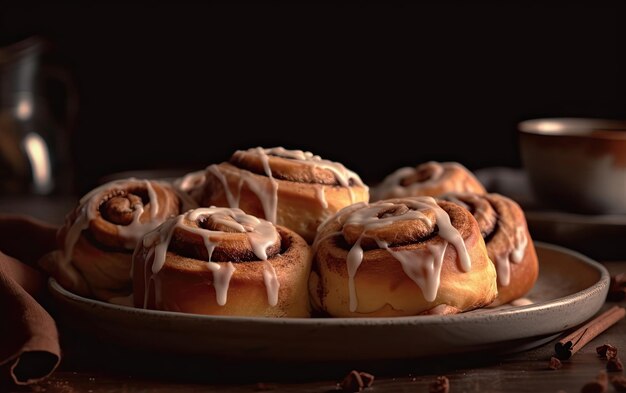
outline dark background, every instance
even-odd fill
[[[326,158],[342,162],[373,183],[400,165],[413,165],[428,160],[458,160],[472,169],[496,165],[520,166],[515,123],[534,117],[580,116],[626,118],[625,7],[617,3],[598,3],[539,5],[510,2],[398,4],[307,5],[83,4],[43,4],[12,2],[0,4],[0,35],[5,44],[33,34],[45,36],[54,44],[46,60],[66,67],[73,75],[80,97],[79,115],[71,136],[71,148],[76,174],[76,191],[83,192],[104,175],[118,171],[162,168],[197,169],[228,158],[234,149],[278,145],[312,151]]]

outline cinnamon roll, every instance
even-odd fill
[[[235,151],[229,162],[208,166],[203,196],[200,201],[201,206],[223,206],[238,207],[248,213],[294,230],[310,243],[315,236],[318,225],[328,217],[340,209],[353,203],[366,201],[370,198],[368,188],[355,173],[347,169],[341,164],[323,159],[311,153],[298,150],[287,150],[281,147],[266,149],[260,147],[247,150]]]
[[[372,200],[378,200],[411,196],[431,196],[435,197],[450,192],[469,192],[483,195],[486,191],[483,186],[471,172],[461,164],[454,162],[437,162],[431,161],[419,165],[415,168],[409,167],[400,168],[385,178],[382,183],[372,190]]]
[[[173,181],[173,186],[178,190],[183,193],[187,195],[193,200],[197,202],[200,198],[204,187],[205,177],[205,170],[199,170],[187,174]]]
[[[133,274],[135,307],[140,307],[197,314],[278,317],[307,317],[310,313],[307,284],[311,261],[311,250],[307,243],[293,231],[247,214],[239,209],[213,207],[195,209],[171,219],[145,236],[135,252]]]
[[[508,303],[523,296],[531,290],[538,276],[538,261],[534,246],[528,230],[523,210],[516,202],[504,196],[497,194],[480,195],[465,193],[458,194],[446,194],[442,198],[448,200],[466,208],[473,214],[477,221],[486,243],[488,253],[490,258],[496,266],[498,282],[498,297],[492,306]]]
[[[138,241],[148,232],[154,229],[169,218],[192,206],[189,201],[180,195],[172,186],[163,182],[133,179],[127,179],[110,182],[94,189],[83,197],[76,208],[66,218],[65,224],[57,234],[59,249],[42,260],[41,264],[63,287],[77,294],[107,301],[129,295],[132,291],[131,274],[132,254]]]
[[[432,197],[409,197],[405,198],[385,200],[369,204],[361,203],[344,208],[320,227],[314,244],[315,256],[309,286],[314,307],[323,313],[336,317],[377,317],[457,313],[485,306],[491,303],[497,296],[496,271],[488,256],[477,222],[466,209],[447,201],[436,202]]]

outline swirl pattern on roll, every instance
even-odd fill
[[[210,207],[191,210],[168,221],[145,236],[135,253],[133,270],[134,286],[134,304],[139,307],[213,315],[284,316],[308,316],[309,312],[306,286],[311,257],[310,249],[304,240],[292,231],[250,215],[237,208]]]
[[[475,217],[485,240],[489,256],[495,265],[497,269],[499,294],[493,305],[508,303],[527,294],[533,286],[538,276],[538,261],[532,240],[528,231],[526,220],[522,209],[516,202],[502,195],[492,193],[483,195],[467,193],[452,193],[442,196],[442,198],[457,204],[469,210]]]
[[[443,194],[453,192],[468,192],[482,194],[486,192],[483,186],[469,170],[457,162],[440,162],[430,161],[417,166],[400,168],[385,178],[372,192],[372,200],[379,200],[391,198],[398,198],[412,196],[429,196],[436,197]]]
[[[323,159],[317,155],[299,150],[289,150],[279,147],[266,149],[258,147],[246,150],[236,151],[228,162],[207,167],[204,193],[200,199],[201,206],[225,206],[240,208],[250,214],[267,219],[271,222],[291,228],[310,242],[314,238],[318,225],[338,210],[353,203],[369,200],[369,189],[361,180],[357,174],[345,168],[342,164]]]
[[[423,313],[457,313],[492,303],[496,295],[495,269],[489,260],[477,223],[468,211],[450,202],[439,202],[429,197],[411,197],[381,201],[370,204],[360,203],[342,209],[321,226],[314,244],[315,253],[314,266],[310,282],[310,289],[314,304],[321,312],[334,316],[388,316],[415,315]]]
[[[60,245],[60,250],[43,262],[44,267],[66,288],[84,296],[93,296],[102,300],[106,300],[131,294],[130,271],[133,251],[143,235],[157,227],[171,217],[178,215],[184,209],[193,207],[193,203],[181,195],[167,183],[147,180],[125,179],[107,183],[93,190],[81,198],[77,207],[66,218],[65,225],[60,229],[57,237]]]

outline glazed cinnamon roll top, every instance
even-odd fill
[[[168,250],[173,251],[184,257],[205,261],[208,267],[218,278],[215,282],[218,304],[222,305],[226,303],[229,280],[236,268],[232,262],[265,261],[263,278],[267,291],[269,305],[276,305],[278,301],[278,290],[280,285],[274,268],[269,260],[281,253],[281,236],[273,224],[245,213],[239,209],[211,207],[191,210],[168,221],[145,236],[138,251],[144,254],[144,261],[151,260],[151,271],[153,275],[159,274],[165,263]],[[224,267],[215,262],[228,262]]]
[[[427,196],[386,200],[370,204],[360,203],[344,208],[320,227],[314,246],[318,251],[318,258],[327,259],[326,253],[341,261],[340,254],[347,251],[345,259],[348,277],[350,312],[356,312],[358,305],[355,278],[362,263],[367,260],[370,270],[377,259],[384,258],[383,253],[389,253],[401,266],[405,274],[421,289],[424,299],[428,302],[434,301],[439,290],[440,278],[445,254],[451,247],[456,260],[455,266],[447,269],[462,272],[469,272],[472,267],[472,262],[464,241],[471,236],[475,224],[467,220],[467,211],[451,203],[443,201],[439,202]]]
[[[359,176],[346,168],[340,163],[323,159],[319,156],[312,153],[300,150],[288,150],[282,147],[266,148],[257,147],[252,149],[236,151],[230,159],[230,163],[241,168],[257,174],[261,174],[277,179],[303,183],[319,184],[333,186],[342,186],[346,187],[354,185],[364,186]]]
[[[86,235],[100,244],[115,250],[125,250],[132,251],[144,234],[154,229],[170,217],[177,215],[182,208],[189,206],[168,184],[149,180],[125,179],[107,183],[91,191],[80,199],[78,207],[66,217],[65,226],[60,230],[59,235],[63,248],[63,260],[69,261],[75,244],[84,230],[88,229]]]
[[[243,262],[255,260],[265,260],[272,257],[280,252],[281,238],[274,225],[269,222],[247,214],[238,209],[212,207],[194,209],[172,219],[153,232],[147,234],[142,241],[142,246],[153,251],[155,257],[152,270],[155,274],[160,270],[165,260],[165,253],[168,249],[172,249],[185,256],[209,262],[226,261]]]
[[[193,205],[191,201],[181,195],[168,183],[147,180],[125,179],[104,184],[88,193],[80,200],[78,205],[66,218],[65,224],[57,233],[59,249],[52,252],[40,261],[40,265],[65,288],[75,293],[107,301],[121,301],[131,290],[130,273],[133,250],[144,234],[152,230],[171,217],[178,215],[180,211]]]
[[[227,206],[241,209],[250,214],[264,218],[273,223],[286,226],[301,235],[309,242],[313,240],[318,225],[330,215],[349,204],[369,200],[369,189],[361,180],[358,175],[339,163],[326,160],[309,152],[298,150],[288,150],[281,147],[269,148],[256,148],[236,151],[228,162],[209,166],[206,172],[206,179],[200,204],[204,206]]]
[[[372,195],[372,200],[378,200],[411,196],[431,196],[435,197],[445,193],[454,192],[469,192],[481,194],[486,192],[483,186],[469,170],[459,163],[453,162],[444,162],[442,163],[431,161],[419,165],[413,168],[409,167],[400,168],[385,178],[382,183],[373,190]]]

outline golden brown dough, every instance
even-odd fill
[[[325,160],[308,152],[297,150],[288,150],[279,147],[270,149],[256,148],[234,152],[229,162],[208,166],[206,173],[206,180],[200,202],[202,206],[221,206],[238,207],[248,213],[294,230],[309,242],[314,239],[318,225],[328,217],[344,207],[357,202],[369,201],[369,189],[355,173],[345,168],[342,164]]]
[[[385,178],[382,183],[373,189],[372,194],[372,200],[379,200],[391,198],[396,198],[412,196],[431,196],[435,197],[446,193],[455,192],[468,192],[482,194],[486,192],[483,186],[469,170],[459,163],[453,162],[444,162],[442,163],[431,161],[419,165],[414,168],[408,167],[400,168]]]
[[[91,191],[81,199],[78,206],[66,218],[65,224],[59,231],[57,237],[60,248],[42,260],[42,267],[46,270],[65,288],[75,293],[107,301],[129,295],[132,291],[130,275],[132,254],[138,241],[148,232],[152,230],[169,218],[180,214],[181,210],[189,208],[188,201],[167,183],[147,180],[126,179],[107,183]]]
[[[498,297],[492,306],[508,303],[525,295],[533,288],[538,276],[538,261],[533,242],[528,231],[527,225],[523,210],[516,202],[504,196],[497,194],[478,195],[467,193],[445,195],[443,198],[458,204],[468,209],[477,220],[486,244],[490,259],[495,263],[498,276]]]
[[[133,274],[135,306],[161,310],[211,315],[281,317],[308,317],[310,313],[307,285],[312,256],[310,248],[300,236],[288,229],[246,214],[241,209],[219,208],[197,208],[168,221],[147,235],[135,252]]]
[[[409,197],[381,201],[370,204],[361,203],[344,208],[320,227],[314,246],[316,250],[310,282],[310,290],[314,305],[320,312],[336,317],[382,317],[415,315],[427,313],[457,313],[485,306],[492,302],[497,294],[495,269],[489,258],[476,221],[466,209],[445,201],[438,202],[429,197]]]

